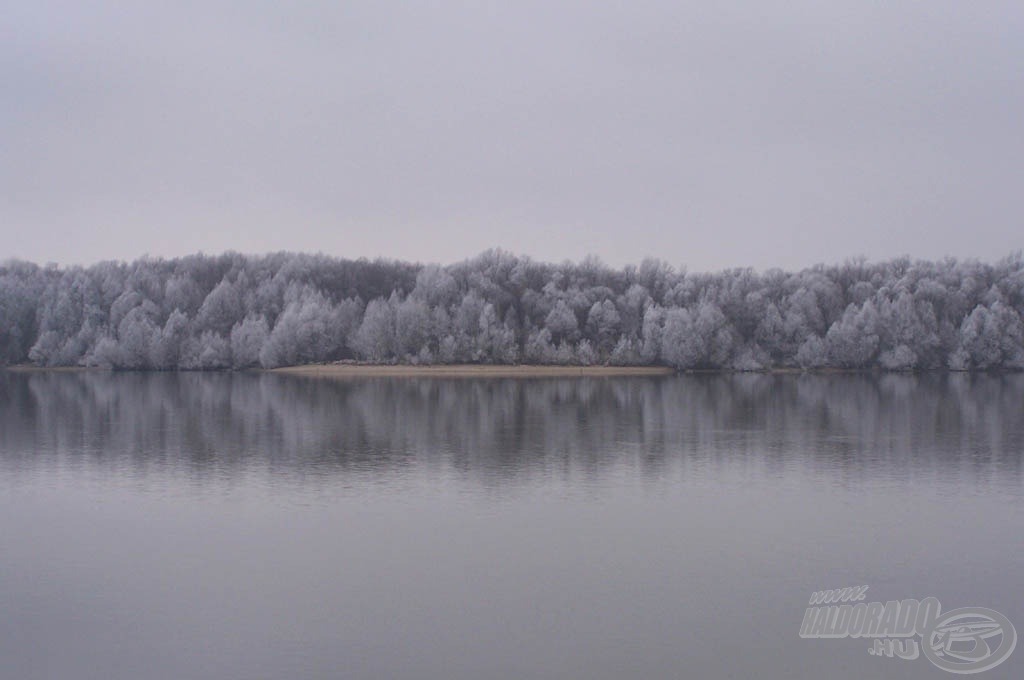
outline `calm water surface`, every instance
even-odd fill
[[[263,374],[0,373],[0,678],[23,679],[482,678],[953,678],[923,658],[908,661],[870,656],[866,640],[804,640],[797,634],[811,591],[868,583],[868,601],[938,596],[945,609],[977,605],[1001,611],[1024,633],[1024,376],[709,376],[572,379],[374,379],[338,381]],[[1007,662],[978,678],[1024,678],[1024,642]]]

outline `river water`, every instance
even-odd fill
[[[924,657],[909,660],[869,654],[870,639],[801,639],[800,628],[812,591],[868,584],[867,602],[938,597],[944,610],[982,606],[999,611],[1024,635],[1024,375],[717,375],[552,379],[322,379],[257,373],[0,372],[0,678],[22,679],[483,678],[954,678]],[[1023,648],[979,678],[1024,678]]]

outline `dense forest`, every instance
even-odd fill
[[[934,263],[900,258],[877,264],[859,260],[796,271],[736,269],[715,273],[681,272],[656,259],[616,270],[591,257],[579,263],[550,264],[494,250],[449,266],[283,253],[261,256],[234,254],[102,263],[87,267],[40,266],[16,260],[0,264],[0,364],[30,363],[41,366],[93,366],[126,369],[213,369],[267,367],[342,360],[390,363],[662,364],[682,369],[756,370],[777,367],[907,370],[912,369],[1024,369],[1024,262],[1019,253],[993,264],[948,259]]]

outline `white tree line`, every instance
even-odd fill
[[[383,363],[498,363],[667,365],[682,369],[760,370],[774,367],[986,370],[1024,368],[1024,261],[1018,253],[993,264],[949,259],[933,262],[900,258],[875,264],[860,260],[791,272],[738,269],[704,275],[678,271],[656,259],[614,270],[591,257],[579,263],[546,264],[500,251],[488,251],[475,258],[446,267],[381,260],[350,260],[299,254],[196,256],[64,268],[12,261],[0,265],[0,363],[172,370],[268,367],[349,359]]]

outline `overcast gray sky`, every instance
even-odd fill
[[[723,2],[719,1],[441,2],[47,2],[7,1],[0,22],[0,256],[66,263],[196,252],[293,250],[451,262],[496,246],[550,261],[593,254],[616,266],[652,255],[697,271],[742,265],[791,268],[853,256],[1000,257],[1024,246],[1024,2]]]

